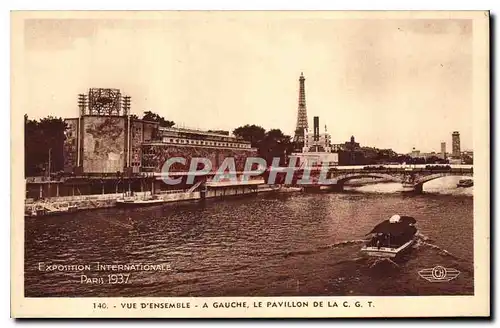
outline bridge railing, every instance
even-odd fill
[[[473,168],[462,168],[440,169],[411,168],[397,168],[375,169],[340,169],[330,168],[328,172],[333,172],[341,174],[348,174],[371,173],[406,173],[445,173],[468,174],[473,173]]]

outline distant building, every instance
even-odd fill
[[[451,158],[447,161],[449,161],[449,164],[462,164],[462,162],[461,158],[452,158],[454,157]]]
[[[304,145],[301,153],[292,153],[290,157],[296,157],[301,165],[307,165],[314,162],[317,166],[326,163],[331,166],[334,165],[338,165],[338,154],[332,152],[331,143],[331,136],[328,134],[325,125],[325,132],[321,134],[319,132],[319,117],[315,116],[314,119],[314,128],[313,133],[309,133],[305,128],[303,137]]]
[[[167,159],[175,157],[184,157],[189,164],[191,159],[197,157],[201,157],[209,159],[212,164],[212,170],[216,170],[226,157],[233,157],[235,161],[237,171],[243,171],[246,158],[257,154],[256,149],[251,147],[251,143],[235,136],[187,128],[163,127],[159,127],[156,133],[156,139],[142,142],[141,171],[150,172],[161,172],[162,166]],[[187,171],[186,165],[171,165],[170,171]]]
[[[414,147],[411,152],[406,155],[414,159],[418,159],[431,160],[432,163],[433,158],[436,162],[446,158],[446,153],[444,153],[444,158],[443,155],[443,148],[442,148],[440,153],[434,152],[436,151],[428,152],[422,152]]]
[[[410,157],[415,158],[420,158],[421,156],[420,150],[416,150],[414,146],[410,154],[409,155]]]
[[[446,142],[441,142],[441,157],[442,159],[446,159]]]
[[[461,157],[460,144],[460,134],[458,131],[454,131],[452,134],[452,156],[455,158],[459,158]]]
[[[420,153],[420,155],[419,157],[426,159],[434,157],[435,158],[441,158],[442,153],[437,153],[433,151],[434,152],[424,153]]]
[[[353,136],[351,136],[350,141],[346,141],[345,143],[340,144],[336,144],[332,145],[333,152],[334,151],[358,151],[361,149],[360,144],[355,141],[355,137]]]
[[[339,159],[339,165],[361,165],[366,164],[365,154],[362,148],[359,143],[355,141],[355,137],[351,135],[350,141],[346,141],[345,143],[337,144],[332,144],[332,151],[338,153]]]
[[[314,129],[313,133],[308,133],[307,129],[305,130],[304,137],[304,146],[302,152],[331,152],[331,136],[327,132],[325,127],[325,133],[319,133],[319,117],[315,116],[314,118]]]

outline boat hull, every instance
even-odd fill
[[[411,247],[411,246],[416,240],[412,239],[397,248],[385,247],[364,246],[360,251],[367,256],[371,257],[390,258],[394,258],[396,257]]]
[[[465,188],[472,187],[473,185],[473,180],[471,179],[462,179],[464,180],[460,180],[457,185],[458,188]]]
[[[161,199],[157,199],[153,200],[136,200],[132,201],[122,200],[117,200],[116,202],[116,206],[119,207],[143,207],[159,205],[160,205],[166,202],[165,201]]]

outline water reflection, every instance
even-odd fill
[[[301,193],[271,194],[202,203],[181,203],[135,210],[110,209],[77,213],[73,216],[48,217],[43,219],[26,219],[26,296],[217,296],[254,295],[270,296],[279,295],[370,295],[473,294],[473,197],[456,195],[442,187],[443,181],[435,180],[442,186],[433,186],[432,181],[425,185],[425,191],[438,190],[432,194],[416,195],[383,192],[391,185],[373,185],[355,188],[350,192],[339,194],[305,194]],[[421,239],[406,262],[388,277],[372,270],[372,263],[360,257],[359,251],[363,237],[375,224],[395,213],[411,215],[417,219]],[[96,262],[125,264],[143,262],[152,263],[171,263],[171,272],[132,272],[129,285],[82,285],[76,272],[40,272],[37,265],[41,262],[69,264]],[[419,279],[417,271],[437,264],[453,267],[463,272],[453,283],[434,285]],[[128,217],[142,223],[140,230],[127,227]]]

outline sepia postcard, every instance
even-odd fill
[[[11,13],[11,127],[12,135],[11,316],[17,318],[258,318],[423,317],[490,316],[490,206],[489,11],[70,11],[16,11]]]

